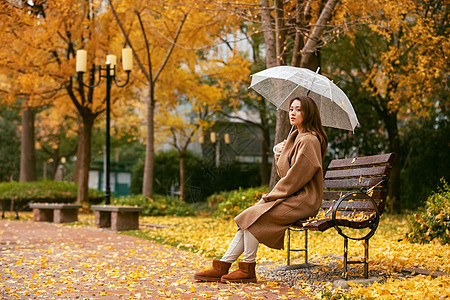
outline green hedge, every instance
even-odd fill
[[[183,201],[176,197],[156,195],[152,198],[145,197],[141,195],[136,196],[124,196],[111,199],[111,204],[115,205],[138,206],[143,207],[143,212],[142,210],[141,215],[146,216],[191,216],[197,214],[194,206]]]
[[[77,184],[70,182],[61,182],[46,180],[47,181],[23,182],[11,182],[13,183],[6,182],[0,183],[0,200],[12,200],[24,202],[30,202],[28,201],[50,203],[48,202],[68,203],[75,202],[77,197]],[[103,193],[97,190],[89,189],[89,197],[93,200],[104,197]]]
[[[228,219],[233,218],[245,209],[253,205],[261,199],[261,198],[268,190],[266,186],[261,187],[244,189],[240,188],[237,190],[215,194],[214,194],[207,198],[208,204],[212,207],[217,207],[214,212],[213,216],[224,219]]]
[[[427,199],[424,210],[415,214],[409,218],[410,231],[407,235],[407,239],[412,242],[421,243],[428,243],[432,241],[437,241],[443,244],[448,244],[450,241],[450,188],[443,178],[441,180],[443,187],[438,189],[438,191],[431,194]]]

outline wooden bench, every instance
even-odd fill
[[[287,265],[284,269],[291,269],[314,266],[308,262],[308,230],[323,232],[333,227],[344,239],[344,255],[343,259],[344,269],[344,278],[347,279],[348,275],[347,265],[352,264],[364,264],[364,278],[368,278],[369,240],[374,234],[378,226],[380,217],[384,210],[387,193],[387,188],[390,170],[396,156],[394,152],[388,154],[342,159],[336,159],[330,162],[328,169],[324,177],[324,198],[319,212],[317,216],[308,220],[300,220],[287,229]],[[348,239],[357,240],[364,240],[364,259],[360,261],[348,261]],[[291,249],[291,231],[305,231],[305,245],[303,249]],[[290,254],[294,251],[302,251],[305,255],[305,263],[293,266],[290,263]],[[344,228],[361,229],[362,234],[356,237],[344,232]]]
[[[74,222],[78,221],[78,210],[83,206],[75,204],[53,203],[30,203],[29,205],[33,212],[33,220],[37,222],[67,223]]]
[[[143,209],[142,207],[124,206],[100,205],[94,205],[90,207],[94,211],[95,217],[95,225],[99,228],[109,228],[114,231],[135,230],[139,230],[139,214]]]

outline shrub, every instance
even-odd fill
[[[25,182],[11,182],[13,183],[6,182],[0,183],[0,200],[13,200],[21,202],[41,202],[48,203],[50,202],[67,203],[75,202],[77,197],[77,184],[70,182],[63,182],[44,180],[45,181]],[[103,197],[103,193],[97,190],[89,189],[89,197],[94,200]]]
[[[185,201],[189,203],[205,202],[208,196],[219,191],[230,190],[234,190],[240,187],[246,188],[258,186],[261,180],[260,173],[260,165],[235,162],[225,163],[216,168],[215,161],[209,158],[200,156],[188,151],[186,154],[186,164]],[[154,193],[163,195],[170,194],[172,185],[179,190],[179,159],[178,154],[175,150],[164,151],[160,151],[155,154],[154,184]],[[133,172],[131,189],[133,194],[140,194],[142,191],[142,182],[144,167],[144,159],[141,159],[136,165]]]
[[[260,200],[263,195],[267,192],[267,187],[263,186],[264,187],[251,188],[245,189],[239,188],[239,190],[228,192],[224,192],[217,194],[208,197],[208,203],[217,203],[216,201],[222,200],[217,206],[217,208],[213,214],[213,216],[224,219],[232,218],[236,216],[245,209],[253,205]]]
[[[407,235],[407,239],[412,242],[421,243],[428,243],[431,241],[438,241],[443,244],[448,244],[450,241],[450,187],[444,179],[440,179],[443,186],[442,188],[438,188],[438,192],[433,192],[428,198],[425,205],[424,210],[419,213],[416,213],[409,218],[410,231]]]
[[[155,195],[152,199],[141,195],[137,195],[135,196],[124,196],[111,199],[111,204],[116,205],[138,206],[143,207],[143,212],[142,210],[141,215],[146,216],[190,216],[195,215],[195,210],[193,206],[184,202],[177,197],[171,197],[167,196]]]
[[[229,196],[232,191],[222,191],[222,192],[211,194],[207,199],[208,206],[211,211],[216,211],[217,207],[220,203],[225,202],[226,200]]]

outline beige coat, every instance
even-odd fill
[[[316,215],[321,205],[323,194],[323,181],[322,160],[320,143],[315,133],[299,133],[296,129],[289,137],[283,150],[277,161],[277,169],[280,179],[271,192],[263,196],[261,202],[245,210],[234,219],[240,229],[247,229],[257,238],[259,242],[276,249],[283,249],[285,230],[292,224],[300,219],[304,219]]]

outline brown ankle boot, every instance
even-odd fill
[[[194,279],[202,281],[221,281],[221,277],[224,275],[228,274],[228,271],[231,265],[231,263],[225,262],[218,260],[213,260],[212,264],[212,268],[209,269],[201,272],[199,272],[194,275]]]
[[[239,262],[239,269],[227,275],[222,276],[221,281],[222,282],[246,283],[252,282],[255,283],[257,282],[255,271],[256,262],[252,262],[254,263]]]

